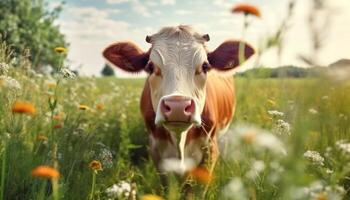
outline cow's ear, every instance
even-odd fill
[[[223,71],[232,69],[238,66],[251,57],[255,52],[253,48],[248,44],[242,41],[234,41],[230,40],[223,43],[212,52],[208,53],[208,60],[211,66],[216,69],[221,70]],[[242,49],[242,53],[244,52],[244,58],[242,54],[242,60],[240,64],[239,54],[240,44]]]
[[[130,42],[118,42],[120,43],[115,43],[109,46],[103,51],[103,55],[107,60],[107,61],[120,68],[128,72],[138,72],[144,69],[149,59],[149,54],[148,52],[144,52],[138,47],[134,44]]]

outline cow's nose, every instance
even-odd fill
[[[189,98],[180,96],[171,96],[163,99],[162,98],[161,107],[161,111],[165,118],[167,122],[190,122],[191,118],[195,111],[195,104],[193,100]]]

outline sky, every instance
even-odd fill
[[[232,0],[112,0],[66,0],[61,15],[57,22],[70,45],[68,56],[71,68],[79,70],[81,75],[99,75],[104,65],[105,61],[101,53],[106,46],[117,41],[132,41],[146,51],[150,46],[145,40],[146,35],[150,35],[155,33],[164,26],[173,26],[181,24],[191,25],[200,32],[209,34],[211,39],[207,44],[210,51],[228,39],[242,39],[243,15],[229,13],[232,6],[241,2],[250,3],[260,8],[262,15],[261,19],[250,17],[250,25],[243,39],[256,47],[270,34],[274,33],[286,15],[288,0],[250,0],[246,1]],[[297,0],[295,12],[290,24],[290,27],[284,38],[284,50],[280,61],[276,53],[276,49],[272,49],[263,54],[261,62],[264,66],[273,67],[285,65],[295,65],[306,67],[306,65],[298,59],[298,55],[308,55],[311,51],[310,33],[307,23],[311,0]],[[319,53],[318,62],[323,65],[327,65],[341,58],[350,58],[350,0],[328,0],[328,7],[331,14],[330,23],[322,33],[324,40],[324,46]],[[255,57],[237,70],[243,71],[253,66],[256,58]],[[60,1],[51,0],[49,7],[57,6]],[[122,77],[129,75],[118,70],[117,74]],[[319,14],[325,16],[325,12]]]

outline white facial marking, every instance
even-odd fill
[[[165,119],[161,112],[160,105],[161,100],[167,97],[176,95],[188,98],[193,100],[195,104],[195,110],[190,122],[198,125],[201,124],[201,114],[203,110],[205,101],[205,92],[206,74],[203,73],[197,74],[196,73],[203,63],[207,61],[207,54],[203,40],[199,34],[189,27],[174,27],[170,28],[167,28],[152,36],[152,48],[150,54],[150,60],[161,72],[161,77],[154,74],[150,75],[149,80],[153,108],[156,113],[155,124],[162,124],[165,120]]]

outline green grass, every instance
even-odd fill
[[[0,132],[1,188],[3,199],[46,199],[53,199],[50,181],[30,176],[32,169],[40,165],[56,166],[61,175],[59,179],[59,198],[64,199],[107,199],[106,189],[122,181],[130,183],[138,198],[145,194],[156,194],[166,199],[181,199],[185,196],[181,191],[182,183],[170,174],[169,188],[162,188],[157,174],[152,162],[148,156],[148,140],[139,109],[139,99],[144,81],[143,79],[94,78],[81,78],[70,80],[62,79],[58,85],[50,88],[48,82],[56,82],[55,78],[41,77],[22,66],[10,69],[6,76],[14,77],[21,84],[21,89],[13,89],[0,82]],[[350,82],[339,83],[323,79],[252,79],[238,78],[235,82],[236,86],[237,109],[230,131],[224,136],[229,143],[228,152],[223,153],[214,172],[215,176],[208,189],[205,199],[347,199],[346,192],[349,188],[350,152],[336,144],[339,140],[350,142]],[[247,141],[243,132],[247,129],[259,136],[265,130],[282,144],[288,154],[281,154],[272,151],[274,143],[268,148],[260,147],[254,142]],[[36,115],[31,115],[12,113],[11,108],[14,102],[19,100],[31,102],[36,107]],[[101,160],[103,171],[97,171],[93,197],[91,195],[93,170],[89,168],[89,163],[94,160]],[[318,151],[324,159],[323,166],[309,160],[302,155],[308,150]],[[188,183],[193,185],[193,199],[202,199],[204,186],[191,179]],[[282,132],[275,127],[279,118],[291,126],[290,134]],[[268,110],[278,110],[285,114],[281,117],[273,117],[268,114]],[[57,105],[50,108],[49,101],[57,100]],[[79,105],[89,106],[89,110],[79,110]],[[104,105],[102,110],[95,108],[99,104]],[[42,140],[37,136],[46,136],[48,140]],[[54,119],[52,114],[60,116],[60,119]],[[62,125],[56,130],[54,125]],[[241,131],[243,136],[237,135]]]

